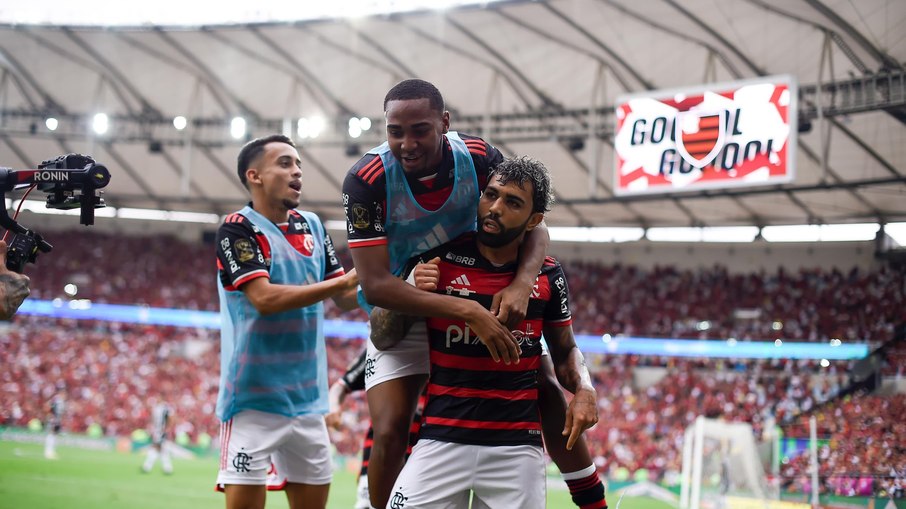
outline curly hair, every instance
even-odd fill
[[[507,159],[500,163],[490,172],[489,179],[499,178],[501,183],[515,182],[521,188],[525,189],[524,184],[528,182],[532,183],[533,212],[539,212],[543,213],[549,211],[554,201],[553,191],[549,171],[542,162],[527,156],[520,156]]]

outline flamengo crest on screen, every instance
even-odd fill
[[[617,194],[659,193],[714,188],[774,184],[792,181],[794,173],[796,130],[796,84],[792,77],[781,76],[760,79],[622,96],[617,101],[616,112],[614,188]]]

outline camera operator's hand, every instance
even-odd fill
[[[30,281],[27,276],[13,272],[7,269],[6,262],[7,245],[5,241],[0,240],[0,320],[9,320],[14,314],[24,300],[30,294],[29,285]]]

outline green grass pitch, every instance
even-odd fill
[[[51,461],[44,458],[42,445],[0,441],[0,509],[162,509],[220,509],[224,507],[223,494],[214,491],[217,465],[216,458],[185,460],[174,459],[174,475],[166,476],[161,473],[159,462],[151,474],[139,473],[145,455],[116,452],[102,452],[63,447],[58,448],[60,459]],[[328,509],[352,509],[355,497],[355,474],[338,467],[330,491]],[[548,509],[565,509],[574,507],[565,489],[548,489]],[[670,507],[655,500],[626,497],[619,509],[666,509]],[[285,498],[281,492],[270,492],[267,503],[268,509],[289,508]],[[608,498],[611,509],[616,507],[616,495],[610,494]],[[554,484],[563,482],[555,479]]]

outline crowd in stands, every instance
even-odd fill
[[[779,422],[787,435],[808,436],[797,416],[815,414],[821,421],[820,435],[830,439],[822,449],[823,480],[842,471],[880,478],[873,489],[894,493],[906,479],[905,396],[860,397],[829,405],[847,384],[852,362],[833,362],[823,368],[817,361],[689,359],[646,356],[591,356],[589,360],[599,397],[600,424],[587,434],[598,469],[610,475],[645,470],[650,479],[669,482],[679,477],[683,434],[698,414],[751,424],[758,435]],[[906,349],[891,342],[906,319],[906,271],[887,268],[870,271],[805,270],[731,274],[719,267],[690,271],[666,267],[644,270],[631,266],[568,262],[563,264],[570,284],[576,333],[712,339],[764,340],[778,337],[823,342],[832,339],[893,345],[884,373],[903,376]],[[92,321],[55,320],[20,316],[0,334],[0,421],[19,426],[46,415],[45,403],[59,390],[65,392],[69,402],[64,428],[77,433],[97,422],[106,434],[123,436],[148,425],[151,398],[161,398],[173,405],[175,425],[194,438],[205,432],[215,438],[219,425],[214,415],[219,369],[217,331]],[[71,282],[79,286],[76,297],[101,302],[215,311],[217,307],[213,246],[166,237],[133,237],[81,232],[54,234],[54,241],[67,245],[66,257],[54,253],[40,258],[41,272],[33,275],[33,297],[42,299],[67,298],[62,287]],[[349,397],[343,430],[331,434],[339,453],[356,455],[368,425],[367,409],[361,393]],[[336,380],[364,346],[360,341],[329,339],[330,381]],[[781,480],[794,489],[808,466],[800,454],[782,466]],[[328,317],[365,320],[363,312],[343,314],[328,304]],[[653,383],[640,382],[641,368],[660,368]],[[849,491],[851,484],[827,480],[824,490]],[[349,268],[348,255],[340,253]]]
[[[586,262],[563,262],[573,297],[572,307],[577,333],[684,338],[756,340],[788,339],[826,342],[835,338],[845,341],[884,343],[893,337],[895,326],[906,322],[906,270],[883,267],[876,270],[802,270],[732,274],[722,267],[694,270],[680,270],[666,266],[645,270],[630,265],[608,265]],[[42,299],[67,298],[62,287],[72,281],[79,287],[77,297],[99,302],[217,311],[214,247],[209,244],[193,243],[167,236],[134,237],[94,232],[60,232],[52,235],[54,242],[67,247],[65,256],[55,252],[41,257],[41,276],[33,278],[33,297]],[[328,317],[338,317],[341,312],[328,302]],[[348,252],[339,251],[345,267],[352,267]],[[345,319],[365,320],[361,312],[344,315]]]
[[[904,497],[906,488],[906,398],[860,394],[813,413],[816,423],[818,436],[828,438],[818,450],[820,489],[824,492],[847,496],[877,494],[881,496]],[[796,457],[782,467],[782,477],[789,487],[806,491],[811,490],[809,479],[805,474],[809,472],[809,456],[804,454]],[[807,415],[785,428],[789,435],[807,436],[809,425]]]

